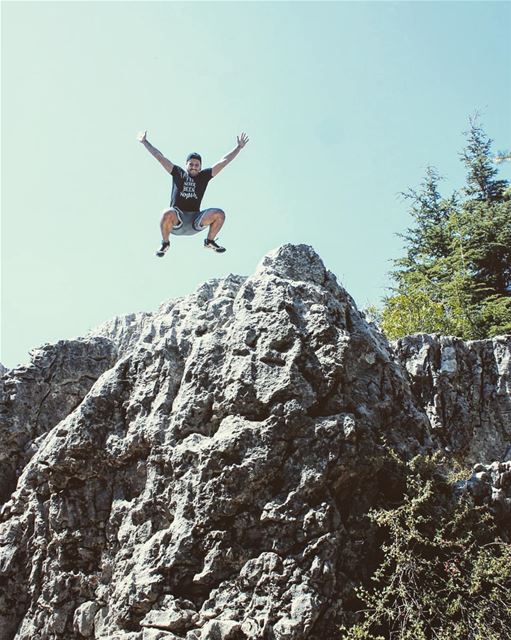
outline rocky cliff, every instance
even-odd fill
[[[389,446],[407,456],[440,448],[462,463],[480,463],[467,487],[476,500],[490,502],[504,514],[510,513],[511,375],[509,337],[473,343],[435,336],[412,336],[390,346],[376,328],[366,322],[351,298],[310,247],[286,245],[267,255],[249,279],[234,276],[206,283],[188,297],[168,302],[153,314],[137,314],[110,321],[85,338],[36,349],[30,365],[5,372],[2,378],[0,492],[3,503],[0,530],[0,638],[31,640],[87,638],[133,640],[333,639],[355,588],[374,566],[375,535],[364,518],[370,508],[397,491],[380,454]]]

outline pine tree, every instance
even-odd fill
[[[491,150],[492,140],[486,135],[479,121],[479,114],[470,117],[470,129],[464,132],[467,138],[467,144],[460,155],[467,168],[467,184],[464,190],[468,197],[489,202],[500,199],[508,183],[504,180],[496,180],[498,170],[495,166]]]
[[[418,191],[410,189],[402,195],[409,201],[413,225],[400,237],[404,238],[406,253],[404,257],[394,261],[395,269],[392,276],[396,284],[391,295],[385,299],[382,314],[382,327],[390,338],[420,332],[451,334],[466,338],[482,338],[511,331],[511,194],[507,181],[497,179],[497,169],[491,153],[491,141],[484,132],[476,116],[470,119],[470,129],[466,132],[467,144],[460,155],[467,169],[466,185],[460,194],[455,193],[448,198],[442,198],[439,189],[440,176],[434,168],[429,167]]]
[[[505,296],[511,294],[511,200],[506,190],[508,185],[507,181],[495,179],[498,171],[494,164],[491,152],[491,140],[487,137],[476,119],[471,119],[471,129],[467,132],[468,142],[461,156],[467,168],[467,184],[465,191],[468,197],[464,204],[461,222],[465,234],[467,238],[474,278],[477,282],[487,288],[487,294]]]
[[[442,199],[439,190],[439,183],[442,179],[435,168],[430,166],[427,170],[419,191],[409,189],[401,195],[411,203],[410,212],[415,223],[413,227],[409,228],[405,234],[400,234],[405,240],[408,247],[407,260],[412,262],[445,257],[449,254],[449,239],[447,226],[450,208],[455,205],[455,195],[448,202]]]

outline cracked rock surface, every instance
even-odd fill
[[[418,403],[426,412],[437,439],[445,444],[455,457],[466,463],[490,462],[494,460],[511,460],[511,336],[502,336],[487,340],[465,342],[456,338],[422,334],[406,337],[397,341],[395,347],[397,355],[409,374],[412,391]]]
[[[29,367],[7,372],[2,379],[5,391],[2,412],[3,503],[0,528],[0,638],[22,640],[63,640],[86,638],[130,640],[317,640],[335,637],[341,616],[362,576],[372,570],[374,535],[362,517],[391,487],[380,457],[383,438],[408,456],[447,444],[434,419],[435,369],[426,370],[421,350],[427,341],[391,348],[378,330],[366,323],[353,301],[310,247],[285,245],[267,255],[250,278],[233,276],[204,283],[193,295],[163,304],[154,314],[135,314],[106,323],[83,339],[45,347]],[[489,465],[508,437],[509,365],[502,342],[503,355],[496,370],[483,376],[488,388],[483,402],[462,405],[466,388],[449,379],[457,404],[480,415],[501,415],[493,442],[477,459]],[[469,430],[459,452],[478,453],[477,432]],[[476,486],[481,496],[494,489]]]
[[[0,501],[4,502],[16,486],[16,480],[27,463],[53,428],[80,404],[98,378],[115,363],[116,349],[112,341],[101,337],[71,341],[61,341],[54,345],[46,345],[32,351],[30,364],[9,371],[5,370],[0,380]]]
[[[511,515],[511,461],[501,462],[496,461],[488,465],[478,464],[474,466],[472,475],[468,482],[463,484],[462,489],[470,494],[475,504],[479,505],[484,504],[489,506],[497,521],[502,523],[503,527],[510,529]]]

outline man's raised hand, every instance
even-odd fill
[[[137,140],[142,143],[146,140],[147,130],[146,131],[140,132],[137,136]]]
[[[238,137],[237,135],[237,144],[238,148],[242,149],[247,143],[249,139],[246,133],[242,132]]]

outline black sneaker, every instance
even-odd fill
[[[218,245],[215,240],[204,239],[204,247],[207,248],[214,250],[215,252],[222,253],[226,251],[226,249],[225,248]]]
[[[165,242],[166,241],[162,242],[161,248],[156,252],[156,256],[161,257],[163,257],[168,250],[170,246],[170,242],[169,241]]]

